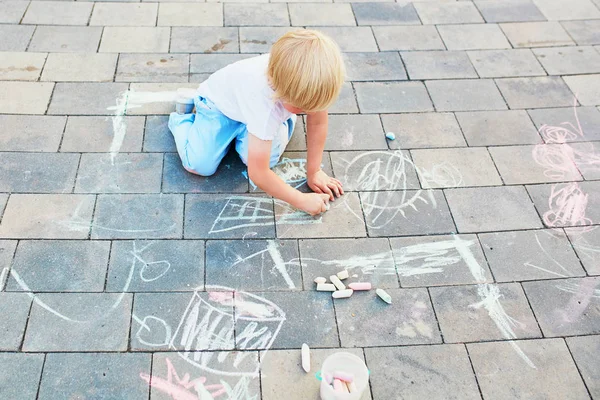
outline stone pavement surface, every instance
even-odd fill
[[[1,0],[0,5],[0,399],[318,399],[319,380],[314,376],[327,356],[345,350],[365,360],[371,375],[364,399],[600,399],[600,0],[443,0],[409,1],[251,0],[174,2]],[[286,31],[304,27],[320,29],[338,41],[346,60],[348,80],[332,110],[323,168],[344,182],[346,194],[323,216],[313,219],[265,195],[248,180],[244,166],[232,152],[212,178],[194,177],[182,169],[166,122],[177,87],[194,87],[224,65],[265,52]],[[367,281],[388,291],[394,301],[388,306],[369,291],[334,301],[328,293],[316,292],[313,279],[347,269],[352,281]],[[276,172],[293,186],[305,191],[306,132],[302,118]],[[302,342],[312,347],[312,371],[306,375],[299,366]],[[386,140],[386,132],[396,133],[396,141]]]

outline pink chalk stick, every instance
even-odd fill
[[[339,392],[345,391],[343,389],[343,384],[341,380],[335,379],[334,379],[333,383],[334,391]]]
[[[335,371],[333,375],[334,379],[350,383],[351,381],[352,383],[354,379],[354,375],[352,374],[339,371]]]
[[[359,291],[363,290],[364,291],[371,290],[372,288],[372,286],[370,282],[356,282],[348,284],[348,287],[354,290]]]
[[[329,374],[326,373],[322,375],[322,377],[325,381],[326,383],[331,385],[333,382],[333,377]]]

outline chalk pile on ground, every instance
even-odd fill
[[[367,282],[353,282],[346,285],[341,281],[349,279],[349,274],[347,270],[343,270],[329,277],[330,284],[327,282],[327,278],[323,277],[318,277],[314,279],[317,291],[325,291],[332,292],[332,297],[337,299],[342,298],[348,298],[352,296],[355,291],[368,291],[372,289],[371,283]],[[388,304],[392,304],[392,297],[383,289],[379,288],[375,292],[382,300]]]

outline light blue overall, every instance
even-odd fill
[[[220,163],[228,151],[231,143],[235,140],[235,147],[243,162],[247,165],[248,153],[248,132],[245,124],[232,120],[220,112],[210,100],[196,95],[194,102],[197,113],[185,114],[171,113],[168,124],[175,140],[176,146],[184,168],[193,173],[205,176],[209,176],[215,173]],[[285,144],[280,143],[277,133],[272,143],[270,167],[275,166],[285,149]],[[291,139],[297,117],[293,114],[283,125],[288,132],[288,139]]]

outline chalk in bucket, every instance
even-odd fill
[[[353,354],[345,352],[337,352],[326,358],[321,368],[321,376],[320,395],[322,400],[360,400],[368,384],[369,372],[363,360]],[[345,390],[337,391],[333,388],[332,381],[335,375],[340,375],[341,378],[352,377],[352,382],[344,383],[347,387],[352,387],[352,391]]]

